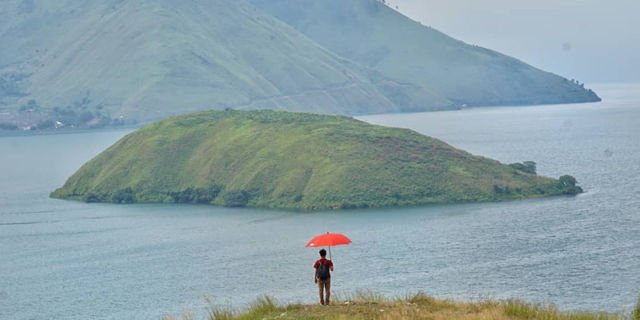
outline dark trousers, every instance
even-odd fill
[[[319,280],[317,281],[319,289],[320,303],[323,305],[329,305],[330,303],[330,291],[331,283],[330,279],[326,279],[328,280]],[[326,292],[326,299],[325,296],[325,290]]]

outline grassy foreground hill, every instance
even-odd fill
[[[554,306],[527,303],[519,300],[511,300],[503,301],[487,300],[479,302],[460,302],[449,300],[437,299],[421,293],[401,299],[387,299],[379,295],[368,293],[357,293],[351,298],[338,300],[330,306],[293,304],[281,305],[268,297],[263,297],[254,302],[249,309],[239,313],[228,309],[209,309],[207,320],[233,320],[292,319],[321,320],[470,320],[520,320],[524,319],[555,320],[640,320],[640,301],[630,315],[612,314],[601,312],[566,312],[560,311]],[[192,314],[187,313],[181,319],[194,319]],[[162,320],[176,320],[181,318],[171,317],[166,317]]]
[[[575,179],[564,177],[559,180],[544,177],[454,148],[439,140],[422,135],[410,130],[377,126],[346,117],[277,111],[240,111],[228,110],[203,112],[170,118],[147,126],[126,136],[80,168],[62,187],[52,193],[52,197],[97,202],[114,202],[118,203],[153,202],[209,203],[218,205],[310,210],[418,205],[441,203],[508,200],[578,193],[581,189],[575,186]]]

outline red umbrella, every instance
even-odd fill
[[[311,239],[306,245],[306,247],[329,247],[330,260],[331,258],[331,252],[330,247],[340,245],[347,245],[351,243],[350,239],[344,235],[339,233],[331,233],[327,232],[327,233],[319,235]]]

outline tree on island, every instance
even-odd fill
[[[564,192],[568,194],[578,194],[583,192],[583,189],[581,187],[577,186],[577,182],[576,178],[570,175],[564,175],[559,178],[559,179],[558,183],[563,191]]]

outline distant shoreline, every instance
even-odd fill
[[[515,104],[501,105],[485,105],[461,106],[457,108],[449,109],[426,111],[413,111],[407,110],[389,113],[374,113],[346,115],[345,116],[364,121],[369,117],[408,114],[416,114],[446,112],[455,112],[469,110],[486,110],[508,108],[522,108],[545,107],[568,105],[583,105],[596,104],[602,102],[602,98],[598,101],[574,102],[546,104],[530,104],[519,105]],[[112,126],[96,128],[69,128],[42,130],[0,130],[0,138],[6,137],[27,136],[35,136],[50,135],[83,133],[102,132],[125,130],[136,130],[141,128],[148,124],[159,120],[157,119],[134,124],[118,126]],[[165,117],[170,118],[171,116]]]
[[[8,130],[0,131],[0,138],[9,137],[37,136],[60,135],[70,134],[93,133],[117,131],[135,130],[140,128],[144,125],[126,125],[128,126],[106,127],[91,129],[92,128],[71,129],[63,129],[41,130],[32,131],[16,130]]]

